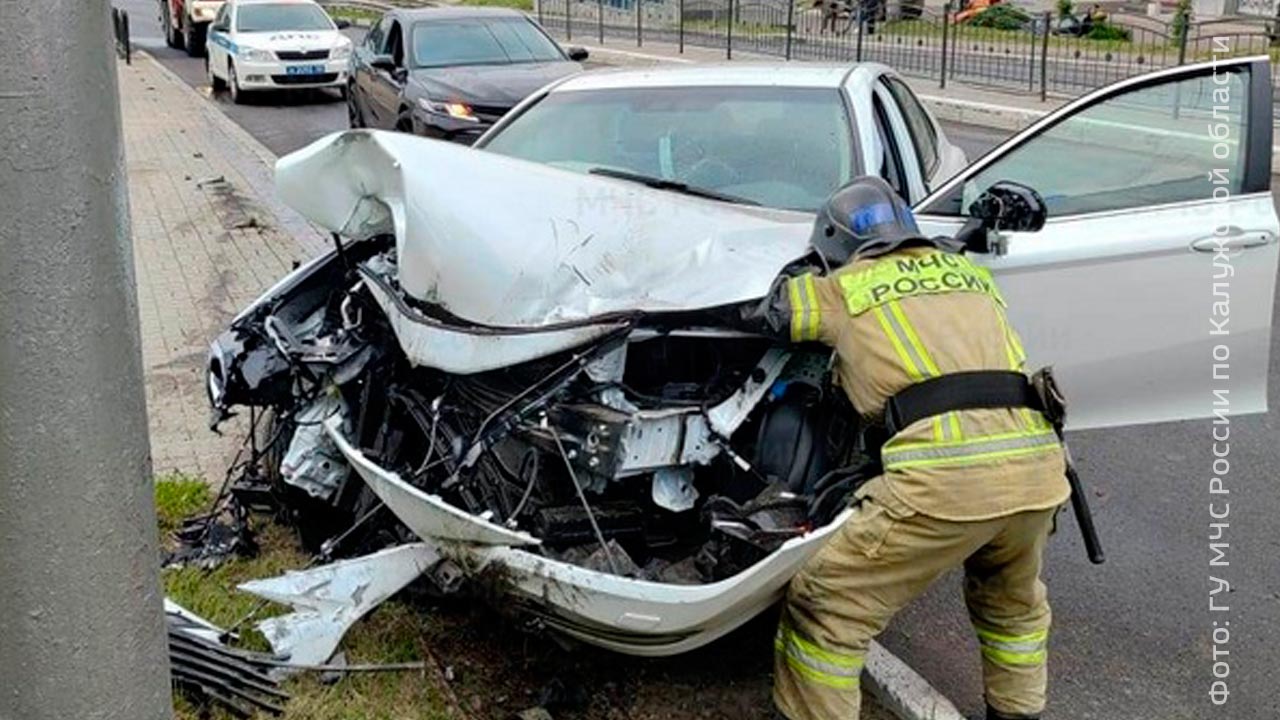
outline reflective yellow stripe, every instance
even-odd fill
[[[1025,351],[1018,334],[1008,322],[1007,317],[1003,311],[1000,314],[1005,326],[1009,342],[1012,345],[1017,358],[1019,366],[1014,369],[1021,369],[1025,364],[1027,357]]]
[[[1037,453],[1058,448],[1059,443],[1056,433],[1050,430],[1032,430],[973,438],[951,442],[913,443],[895,444],[891,439],[882,450],[883,467],[887,470],[901,470],[917,467],[976,463]]]
[[[807,274],[803,276],[805,288],[804,287],[809,310],[808,327],[808,331],[805,339],[815,341],[818,339],[821,319],[821,314],[819,306],[815,283],[812,274]]]
[[[790,667],[809,681],[839,689],[856,689],[859,684],[859,678],[863,663],[861,655],[852,655],[823,650],[800,635],[783,622],[779,627],[775,640],[775,651],[784,658]]]
[[[798,648],[806,655],[814,658],[821,662],[846,670],[854,671],[862,668],[863,662],[861,654],[846,654],[822,649],[789,626],[780,626],[780,631],[784,640]]]
[[[1032,653],[1014,653],[984,646],[981,648],[983,656],[1001,665],[1026,666],[1043,665],[1047,660],[1047,651],[1042,650]]]
[[[804,307],[797,278],[792,278],[787,281],[790,302],[792,314],[790,326],[790,337],[792,342],[801,342],[803,337]]]
[[[904,332],[910,348],[921,361],[926,375],[933,377],[941,374],[937,366],[916,333],[912,325],[897,301],[890,301],[888,306],[893,317]]]
[[[1009,323],[1006,314],[1002,308],[997,308],[997,314],[1005,340],[1005,347],[1009,368],[1015,371],[1021,371],[1025,368],[1026,358],[1025,352],[1016,332]],[[1017,413],[1021,418],[1023,426],[1028,429],[1044,429],[1047,425],[1040,414],[1028,408],[1017,408]]]
[[[988,269],[974,264],[965,256],[944,252],[934,252],[919,256],[890,255],[861,271],[838,276],[848,312],[855,316],[886,303],[913,296],[957,292],[983,293],[1003,306],[1004,301]]]
[[[908,375],[914,380],[919,380],[940,375],[937,366],[915,332],[913,327],[898,303],[892,302],[877,307],[872,310],[899,356]]]
[[[792,342],[814,341],[818,339],[820,318],[815,282],[811,273],[787,280],[788,291],[791,308],[791,318],[790,335]]]
[[[934,432],[935,440],[945,443],[956,441],[962,439],[962,434],[958,415],[955,410],[933,417]]]
[[[899,334],[882,307],[876,306],[873,311],[882,328],[898,355],[909,377],[917,381],[923,379],[923,375],[908,352],[903,338]]]
[[[983,655],[990,660],[1000,664],[1017,666],[1040,665],[1047,661],[1047,652],[1048,630],[1043,630],[1020,636],[1003,635],[975,625],[975,629],[979,638]]]
[[[1012,370],[1018,371],[1022,369],[1022,361],[1015,349],[1015,347],[1009,334],[1010,330],[1009,326],[1001,320],[1004,327],[1005,341],[1005,347],[1009,368]]]
[[[1005,337],[1006,351],[1010,369],[1019,371],[1023,369],[1026,359],[1025,352],[1016,332],[1009,323],[1006,314],[1002,308],[997,308],[997,316]]]

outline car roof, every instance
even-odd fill
[[[668,65],[595,71],[575,76],[556,86],[552,92],[643,87],[772,86],[787,87],[840,88],[855,69],[866,68],[879,70],[883,67],[873,63],[747,62],[731,62],[679,65]]]
[[[409,8],[390,11],[388,14],[405,21],[413,21],[439,19],[453,19],[507,17],[528,17],[525,13],[511,8],[474,6],[439,6],[437,7]]]

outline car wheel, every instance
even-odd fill
[[[240,87],[236,70],[234,64],[228,62],[227,80],[227,84],[231,99],[234,104],[241,104],[244,100],[244,94]]]
[[[353,89],[348,87],[343,89],[347,105],[349,122],[349,127],[355,129],[363,128],[367,127]]]
[[[206,73],[209,85],[214,93],[219,92],[226,89],[226,82],[222,79],[216,76],[213,70],[211,59],[206,56],[205,61]]]
[[[398,132],[402,132],[408,134],[414,134],[414,129],[412,119],[408,114],[401,116],[397,121],[394,130]]]

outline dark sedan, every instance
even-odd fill
[[[550,82],[582,70],[578,62],[588,57],[585,48],[562,49],[536,22],[518,11],[496,8],[442,7],[389,12],[374,26],[353,53],[348,105],[351,126],[396,130],[469,144],[526,96]]]

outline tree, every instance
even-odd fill
[[[1172,34],[1174,39],[1180,42],[1184,39],[1192,19],[1192,0],[1178,0],[1175,10],[1172,22]]]

